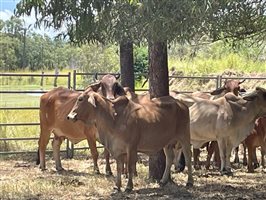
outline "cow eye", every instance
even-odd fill
[[[79,101],[83,101],[83,97],[79,97],[78,100]]]

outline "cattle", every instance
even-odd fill
[[[128,181],[125,191],[131,191],[133,188],[133,171],[136,165],[137,157],[137,152],[149,154],[155,153],[163,148],[166,156],[166,167],[162,178],[160,184],[165,185],[170,179],[170,170],[174,157],[174,148],[177,143],[182,146],[188,168],[188,176],[187,185],[193,185],[193,181],[191,163],[190,136],[189,127],[189,111],[187,106],[171,97],[167,96],[151,99],[143,97],[140,104],[136,103],[125,96],[122,96],[113,101],[107,99],[92,91],[89,92],[85,92],[79,96],[77,102],[68,116],[69,119],[75,121],[80,120],[87,124],[96,123],[100,140],[101,143],[109,150],[116,160],[117,166],[116,190],[120,192],[121,186],[121,170],[125,155],[127,156],[128,170]]]
[[[245,79],[241,81],[237,80],[225,80],[223,86],[209,93],[199,92],[199,91],[191,93],[192,94],[180,94],[177,92],[172,91],[170,94],[171,94],[177,99],[184,101],[185,104],[189,107],[193,105],[195,101],[200,101],[200,99],[216,99],[220,97],[225,95],[227,93],[231,92],[238,96],[239,92],[243,90],[240,88],[240,84],[244,82],[246,80]],[[220,164],[219,159],[219,152],[218,145],[216,141],[211,141],[213,142],[208,142],[204,144],[201,148],[206,147],[208,152],[206,164],[206,168],[209,168],[210,164],[210,160],[212,156],[213,152],[215,152],[215,158],[216,162],[218,165]],[[199,168],[199,160],[200,150],[194,148],[193,151],[194,165],[195,169]],[[177,171],[182,171],[184,168],[184,161],[180,159],[180,163],[176,167]],[[182,155],[181,158],[183,158]]]
[[[258,160],[256,158],[256,147],[261,147],[262,157],[262,164],[264,167],[264,153],[266,150],[266,117],[261,117],[256,120],[254,129],[253,130],[249,136],[244,140],[244,144],[245,144],[248,150],[248,172],[254,172],[254,167],[252,163],[254,160]]]
[[[253,128],[256,118],[266,114],[266,89],[258,87],[252,93],[246,94],[243,98],[235,96],[233,93],[228,93],[224,96],[214,100],[203,100],[195,102],[190,108],[190,120],[191,138],[191,142],[194,148],[200,148],[205,142],[212,141],[217,141],[219,146],[221,162],[221,170],[222,174],[232,174],[230,164],[230,156],[232,148],[238,146],[249,134]]]
[[[67,120],[67,115],[71,110],[74,105],[76,100],[80,94],[80,92],[74,91],[66,88],[60,87],[52,90],[42,95],[40,99],[40,132],[38,156],[37,164],[40,164],[40,168],[43,170],[46,168],[45,163],[45,152],[51,133],[53,133],[55,137],[52,143],[53,149],[53,153],[56,165],[56,170],[60,171],[63,170],[61,163],[60,156],[60,146],[64,138],[68,138],[71,142],[75,144],[85,139],[87,139],[91,152],[93,160],[94,166],[94,171],[99,174],[99,169],[97,164],[98,154],[96,147],[96,138],[97,130],[94,125],[88,126],[81,122],[74,123]],[[101,80],[96,83],[89,86],[89,90],[96,91],[110,99],[113,99],[119,95],[123,95],[125,94],[123,89],[118,83],[116,79],[113,75],[108,74],[103,76]],[[108,175],[112,174],[109,162],[109,154],[105,149],[106,165],[106,172]]]

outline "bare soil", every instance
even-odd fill
[[[112,169],[115,175],[107,178],[104,174],[105,170],[105,162],[102,157],[99,159],[100,175],[94,175],[92,160],[76,156],[75,159],[63,159],[62,164],[65,169],[62,173],[56,172],[54,168],[54,160],[48,159],[47,163],[47,170],[43,172],[36,166],[33,157],[27,158],[0,159],[0,200],[13,199],[41,200],[52,199],[141,199],[213,199],[266,199],[266,174],[262,168],[255,169],[255,173],[247,173],[246,167],[241,164],[233,164],[234,176],[221,176],[218,169],[211,169],[207,171],[204,167],[200,170],[194,171],[194,186],[190,188],[185,187],[187,176],[186,171],[183,173],[176,173],[172,169],[172,175],[173,183],[168,183],[166,186],[162,187],[148,179],[148,174],[147,157],[142,155],[142,162],[137,164],[138,176],[134,178],[134,190],[130,193],[125,193],[124,189],[126,185],[126,178],[123,176],[123,185],[122,192],[118,193],[113,193],[113,188],[116,174],[115,169],[115,163],[112,159]]]

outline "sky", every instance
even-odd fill
[[[16,4],[21,0],[0,0],[0,19],[4,20],[5,21],[9,19],[10,19],[11,16],[14,15],[14,9],[16,8]],[[25,28],[29,27],[31,24],[31,31],[43,35],[45,34],[51,37],[53,37],[57,35],[57,32],[51,28],[49,29],[44,29],[44,27],[41,27],[41,29],[33,27],[35,20],[35,14],[32,12],[31,16],[25,16],[20,18],[24,20],[24,26]]]

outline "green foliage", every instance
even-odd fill
[[[139,74],[148,74],[148,54],[147,47],[143,46],[139,46],[141,47],[135,47],[134,50],[134,73]],[[135,77],[137,81],[139,81],[143,78],[140,76],[136,76],[138,77]]]
[[[60,71],[65,68],[78,69],[88,72],[98,72],[117,71],[119,66],[119,60],[116,47],[111,45],[104,45],[96,44],[76,46],[60,39],[52,39],[46,35],[43,36],[35,33],[31,33],[30,31],[25,29],[25,33],[17,34],[17,28],[12,29],[10,24],[20,24],[15,17],[5,22],[2,21],[0,37],[0,46],[1,50],[0,61],[0,71],[10,71],[20,69],[20,70],[29,69],[30,71],[59,69]]]
[[[189,45],[173,45],[169,51],[169,67],[174,67],[176,70],[188,75],[194,75],[192,74],[203,75],[207,75],[217,73],[222,73],[227,70],[231,70],[246,73],[250,73],[254,72],[259,73],[265,73],[266,69],[265,59],[266,53],[264,46],[251,46],[249,42],[246,41],[237,47],[233,48],[227,43],[222,42],[218,42],[206,45],[193,46]]]
[[[18,48],[19,48],[21,44],[19,40],[16,38],[11,37],[7,35],[3,34],[0,33],[0,47],[1,51],[0,58],[0,69],[5,70],[13,70],[17,68],[18,66]]]

